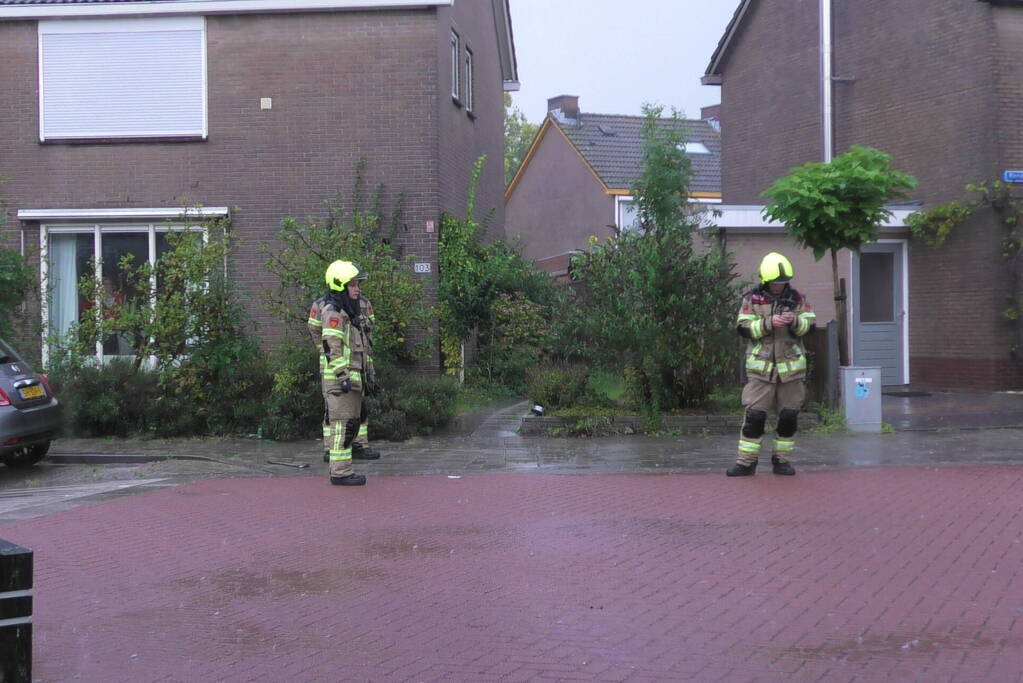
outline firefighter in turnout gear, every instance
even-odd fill
[[[319,359],[321,382],[321,391],[324,403],[322,433],[324,445],[324,462],[329,462],[329,455],[331,440],[331,431],[327,403],[327,393],[328,379],[325,372],[327,360],[322,343],[323,315],[329,296],[325,296],[314,301],[310,309],[307,324],[314,346],[317,350]],[[375,385],[375,371],[371,357],[372,340],[370,335],[373,318],[372,307],[367,298],[360,295],[360,307],[363,318],[362,327],[368,346],[365,358],[366,377],[364,396],[372,395]],[[364,401],[361,409],[359,433],[352,445],[352,459],[376,460],[380,457],[379,452],[368,447],[368,425]]]
[[[373,306],[367,297],[360,295],[360,310],[362,317],[362,328],[367,345],[364,358],[364,397],[371,396],[377,392],[376,373],[372,355],[373,345],[373,330],[375,319]],[[363,401],[361,410],[359,431],[352,445],[353,459],[379,460],[380,453],[376,450],[369,447],[368,432],[368,418],[366,402]]]
[[[330,424],[327,407],[327,398],[325,369],[327,361],[322,344],[322,318],[328,297],[322,297],[314,301],[310,309],[307,326],[319,359],[319,371],[321,379],[321,393],[323,400],[323,415],[322,432],[324,447],[323,462],[329,462],[330,437]]]
[[[352,466],[352,444],[359,430],[365,379],[366,358],[368,344],[362,325],[364,320],[360,308],[360,282],[367,278],[356,265],[347,261],[335,261],[328,266],[325,275],[328,292],[321,316],[321,344],[324,360],[322,376],[330,428],[328,455],[330,482],[336,485],[362,485],[367,481],[363,475],[355,473]]]
[[[738,333],[748,341],[745,359],[747,382],[742,393],[742,405],[746,408],[739,441],[737,462],[725,472],[730,477],[754,475],[769,412],[776,411],[778,416],[771,460],[774,475],[795,475],[790,459],[794,448],[798,414],[805,398],[806,356],[800,339],[814,328],[816,317],[806,297],[791,287],[793,270],[788,258],[773,251],[764,257],[759,268],[759,286],[744,295],[737,321]]]

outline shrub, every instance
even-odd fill
[[[10,339],[16,331],[16,325],[17,310],[25,300],[31,288],[32,278],[32,273],[18,252],[10,249],[0,248],[0,336]],[[0,214],[4,209],[0,204]]]
[[[380,373],[379,382],[382,392],[366,399],[371,439],[404,440],[414,435],[428,435],[437,428],[446,424],[455,416],[460,390],[457,380],[450,377],[415,377],[398,370],[386,370]]]
[[[285,218],[273,244],[263,244],[264,263],[275,284],[263,290],[263,300],[270,314],[285,323],[298,337],[307,338],[305,327],[310,303],[325,293],[324,273],[328,265],[335,260],[352,260],[369,276],[362,286],[362,293],[372,301],[375,310],[374,337],[374,357],[383,363],[410,362],[422,357],[426,350],[425,343],[413,341],[410,331],[428,329],[434,314],[423,295],[422,285],[408,264],[416,255],[406,253],[396,237],[403,222],[403,193],[393,197],[393,210],[384,212],[386,189],[382,184],[371,197],[366,197],[363,185],[367,162],[364,158],[357,163],[354,187],[347,197],[340,194],[325,203],[326,215],[322,218],[310,217],[304,220]]]
[[[278,440],[294,440],[314,437],[320,435],[324,408],[322,397],[317,355],[310,345],[283,345],[270,355],[269,366],[272,382],[272,388],[264,404],[264,413],[261,424],[263,437]]]
[[[499,239],[484,245],[482,239],[485,234],[488,217],[479,222],[474,215],[477,183],[485,159],[484,155],[474,165],[469,188],[465,217],[460,219],[446,213],[442,217],[438,247],[439,279],[438,286],[439,317],[445,373],[458,376],[463,371],[461,347],[476,334],[479,347],[473,377],[489,390],[496,385],[504,385],[511,393],[520,393],[524,387],[524,370],[549,349],[552,339],[549,321],[553,313],[552,306],[557,297],[555,284],[549,274],[537,271],[518,246]]]
[[[589,385],[589,370],[585,366],[562,364],[531,367],[527,372],[527,393],[531,400],[549,410],[564,407],[584,404],[590,396]]]
[[[154,373],[144,370],[136,372],[131,361],[116,359],[102,366],[94,362],[77,362],[68,354],[60,354],[51,361],[49,379],[64,408],[63,421],[65,435],[74,437],[125,436],[145,430],[148,420],[147,414],[158,391],[158,378]]]
[[[254,338],[241,337],[221,339],[192,348],[192,354],[176,363],[164,366],[160,374],[160,395],[156,402],[156,413],[148,428],[157,436],[249,434],[256,432],[265,411],[265,400],[270,391],[270,381],[263,354]]]
[[[475,375],[484,380],[486,385],[504,385],[511,393],[520,394],[525,390],[527,369],[536,365],[551,345],[551,333],[546,309],[526,299],[508,294],[501,294],[491,303],[489,325],[481,339],[481,345]]]
[[[448,377],[410,378],[403,382],[399,388],[391,390],[394,408],[404,413],[406,423],[412,433],[419,435],[427,435],[437,428],[446,424],[455,416],[457,402],[459,394],[459,386],[456,379]]]

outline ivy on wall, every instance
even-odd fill
[[[26,264],[20,253],[14,250],[0,247],[0,337],[9,338],[15,333],[17,313],[29,294],[34,275],[31,270]],[[6,225],[6,203],[0,197],[0,231]],[[0,175],[0,184],[7,181],[8,177]]]
[[[1023,327],[1020,323],[1020,313],[1023,308],[1023,234],[1023,199],[1014,195],[1011,186],[999,180],[966,185],[966,190],[977,195],[971,199],[943,204],[926,211],[910,215],[907,222],[912,237],[931,247],[940,247],[954,230],[980,211],[986,209],[993,210],[1004,230],[1001,255],[1007,266],[1011,281],[1010,292],[1006,294],[1008,305],[1002,312],[1003,318],[1015,326],[1016,336],[1010,348],[1011,354],[1018,359],[1023,342]]]

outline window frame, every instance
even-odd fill
[[[461,104],[461,80],[460,76],[461,54],[461,40],[459,34],[452,28],[450,37],[451,53],[451,92],[452,98],[456,104]]]
[[[475,113],[474,104],[474,55],[472,49],[466,44],[465,53],[465,94],[464,103],[467,114],[474,117]]]
[[[205,15],[190,16],[110,18],[92,18],[73,21],[59,20],[39,20],[37,27],[37,78],[38,91],[39,142],[45,144],[61,144],[109,142],[172,141],[204,141],[208,139],[209,129],[209,88],[207,30]],[[201,117],[201,130],[176,131],[162,130],[156,127],[151,131],[115,133],[93,133],[83,128],[80,134],[68,135],[46,134],[46,65],[44,47],[44,36],[95,33],[105,35],[139,33],[158,31],[197,31],[200,37],[199,41]]]
[[[136,223],[68,222],[53,221],[40,223],[40,278],[41,354],[43,365],[47,364],[50,349],[47,341],[50,334],[50,297],[49,293],[50,245],[50,236],[66,234],[93,234],[93,249],[94,277],[102,278],[102,238],[104,234],[147,234],[148,263],[155,263],[157,256],[157,234],[178,231],[201,232],[205,243],[209,237],[208,227],[204,224],[191,222],[187,220],[175,223],[144,221]],[[114,358],[122,358],[126,356],[103,353],[103,340],[96,343],[95,359],[102,364]],[[151,285],[156,289],[155,274],[151,278]],[[98,301],[94,303],[98,308],[102,303]],[[156,305],[154,300],[150,305]]]

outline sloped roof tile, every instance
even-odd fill
[[[553,118],[555,122],[609,189],[628,190],[641,174],[642,150],[641,128],[645,117],[632,116],[580,113],[578,121]],[[690,191],[721,193],[720,133],[704,120],[685,119],[684,123],[687,142],[701,143],[709,150],[709,154],[687,153],[692,163],[693,175]],[[671,119],[660,119],[662,126],[670,125]]]

